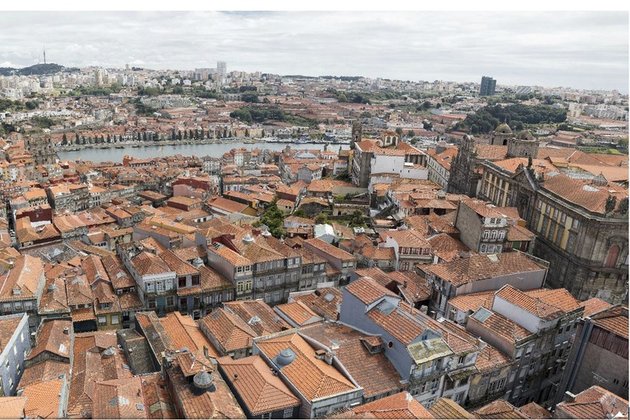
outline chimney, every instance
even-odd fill
[[[69,335],[69,329],[68,327],[64,327],[63,332],[65,335]]]
[[[204,357],[208,359],[209,357],[209,351],[207,346],[203,346],[203,351]]]
[[[335,356],[335,354],[333,351],[329,351],[325,353],[324,358],[327,364],[332,365],[333,360]]]
[[[566,391],[565,394],[566,397],[565,402],[570,403],[574,402],[575,400],[575,396],[577,396],[569,391]]]

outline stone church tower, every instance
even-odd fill
[[[509,138],[507,144],[508,148],[507,155],[508,158],[517,157],[526,157],[534,159],[537,157],[539,144],[537,139],[532,134],[530,131],[523,130],[515,137]]]

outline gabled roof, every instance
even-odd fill
[[[524,419],[528,418],[525,414],[520,412],[520,410],[505,400],[500,399],[492,402],[472,412],[479,418],[484,419]]]
[[[539,298],[531,296],[519,290],[508,284],[495,293],[495,305],[497,296],[498,297],[526,311],[543,320],[552,320],[564,315],[564,311],[555,306],[549,304]]]
[[[339,415],[340,418],[387,419],[430,419],[434,418],[431,412],[422,406],[412,395],[405,391],[403,391],[353,408],[350,410]]]
[[[288,348],[295,354],[294,360],[284,367],[276,366],[287,380],[309,401],[345,392],[351,392],[357,389],[349,379],[333,366],[317,358],[315,351],[298,333],[283,335],[259,341],[256,344],[260,351],[265,355],[268,360],[273,360],[284,350]]]
[[[257,335],[248,324],[225,308],[219,308],[202,318],[200,322],[203,327],[206,335],[210,335],[222,346],[225,353],[237,350],[251,348],[253,340]]]
[[[566,401],[559,403],[556,407],[556,412],[560,415],[567,415],[568,418],[583,419],[607,419],[620,414],[620,418],[628,418],[628,401],[599,386],[595,385],[577,394],[572,402]]]
[[[266,413],[283,410],[300,405],[300,401],[282,381],[279,377],[272,374],[268,366],[260,356],[252,356],[235,360],[228,356],[217,359],[227,380],[237,392],[250,414],[256,416]]]
[[[460,286],[472,282],[512,274],[544,270],[545,268],[524,254],[519,252],[510,252],[493,255],[480,255],[474,254],[466,258],[462,258],[451,261],[423,267],[424,272],[431,273],[456,286]]]
[[[328,322],[307,326],[300,329],[300,334],[316,341],[329,348],[335,347],[336,356],[358,385],[364,389],[364,398],[371,398],[378,395],[400,391],[404,386],[401,382],[401,378],[392,364],[382,350],[384,344],[380,336],[370,335],[361,332],[349,326],[335,322]]]
[[[354,296],[367,306],[386,296],[389,296],[398,298],[397,295],[380,284],[370,277],[363,277],[355,280],[345,287],[345,290]]]
[[[439,419],[471,419],[475,418],[471,413],[466,410],[457,403],[450,398],[440,397],[436,401],[429,409],[434,418]]]
[[[167,273],[172,271],[170,267],[158,256],[154,254],[149,252],[143,251],[131,259],[131,261],[135,268],[141,276]]]
[[[71,342],[70,331],[73,329],[72,320],[48,320],[42,323],[37,332],[36,345],[32,349],[25,360],[31,360],[43,353],[47,352],[60,357],[69,359],[71,351]]]

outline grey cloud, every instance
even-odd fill
[[[339,74],[419,80],[477,81],[482,74],[492,75],[501,83],[608,89],[628,90],[628,13],[622,12],[317,12],[3,12],[0,16],[0,62],[28,65],[38,61],[44,43],[50,60],[69,66],[99,65],[121,67],[126,63],[142,65],[152,68],[188,69],[212,66],[218,60],[226,60],[230,69],[307,75]]]

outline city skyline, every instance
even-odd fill
[[[481,75],[491,75],[502,85],[533,85],[628,92],[628,12],[504,12],[482,13],[443,12],[106,12],[5,12],[1,17],[5,42],[0,49],[0,67],[22,67],[42,62],[42,48],[46,48],[48,61],[68,66],[87,66],[122,67],[126,64],[154,69],[190,70],[197,67],[212,67],[219,61],[228,61],[228,70],[257,71],[279,74],[300,74],[310,76],[337,75],[376,77],[404,80],[446,80],[458,82],[479,82]]]

